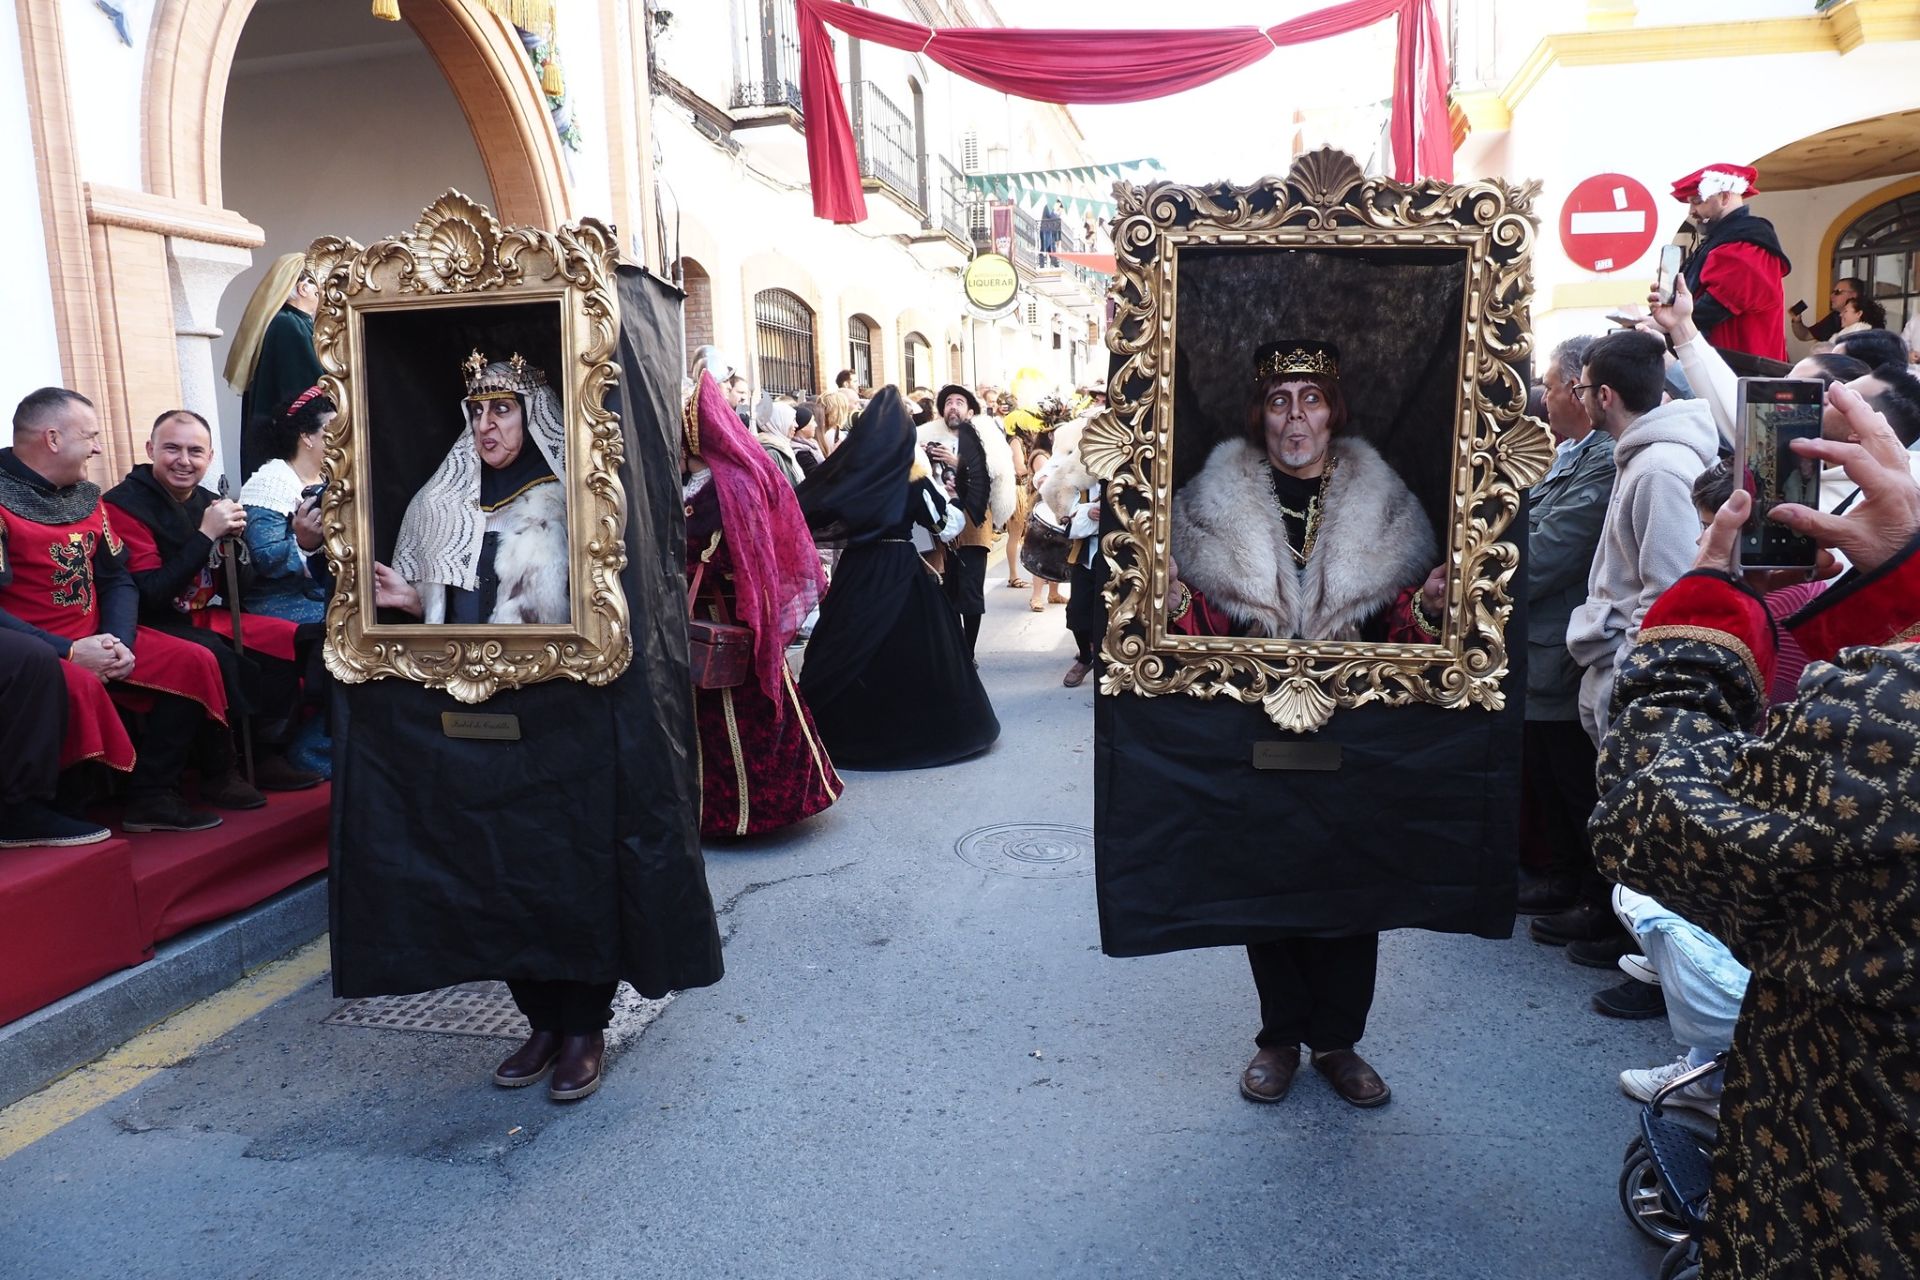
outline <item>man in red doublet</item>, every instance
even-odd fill
[[[1689,204],[1691,217],[1702,235],[1682,269],[1694,301],[1693,320],[1711,345],[1722,352],[1740,352],[1777,361],[1786,360],[1784,293],[1783,280],[1792,268],[1771,223],[1746,207],[1745,200],[1756,193],[1754,168],[1718,163],[1680,178],[1673,186],[1673,197]]]
[[[129,799],[123,826],[129,831],[202,830],[219,824],[218,816],[189,809],[178,789],[179,776],[200,735],[225,736],[227,705],[217,662],[204,650],[137,624],[138,595],[123,565],[123,549],[95,486],[83,479],[88,460],[101,452],[99,419],[88,399],[62,388],[46,388],[26,396],[13,415],[13,447],[0,452],[0,628],[37,637],[61,656],[69,716],[60,755],[63,767],[93,758],[129,774]],[[217,807],[244,807],[260,798],[243,780],[215,775],[203,779],[201,799]],[[147,713],[139,753],[135,753],[114,703]]]

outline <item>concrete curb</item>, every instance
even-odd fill
[[[237,915],[196,928],[159,946],[149,962],[114,973],[48,1006],[0,1028],[0,1107],[8,1106],[127,1041],[175,1013],[230,986],[249,973],[323,934],[329,926],[326,875],[322,872]]]

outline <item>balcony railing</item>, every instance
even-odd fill
[[[792,6],[785,4],[762,0],[759,26],[749,35],[742,79],[735,85],[731,105],[734,109],[785,108],[798,112],[802,110],[799,84],[800,49],[797,36],[792,27]]]
[[[875,179],[917,209],[921,207],[917,140],[911,120],[871,82],[861,81],[847,86],[861,177]]]
[[[969,190],[964,174],[943,156],[940,160],[940,179],[939,224],[942,230],[962,242],[970,240],[972,222],[970,211],[977,199]]]

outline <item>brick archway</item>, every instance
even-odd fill
[[[560,145],[536,77],[511,26],[468,0],[405,0],[402,15],[434,59],[464,113],[493,187],[496,214],[504,221],[553,228],[572,216]],[[228,78],[241,33],[258,0],[159,0],[153,19],[145,82],[144,176],[150,193],[216,209],[222,209],[221,139]]]

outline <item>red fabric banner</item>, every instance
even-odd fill
[[[1431,0],[1350,0],[1265,29],[1250,26],[1191,30],[1093,30],[930,27],[879,14],[839,0],[795,0],[801,48],[800,86],[816,215],[842,224],[866,218],[855,140],[842,95],[828,24],[858,39],[921,53],[959,75],[989,87],[1034,100],[1066,104],[1108,104],[1149,100],[1198,86],[1255,63],[1277,47],[1320,40],[1395,17],[1399,23],[1390,130],[1395,177],[1408,182],[1420,175],[1452,179],[1452,147],[1440,26]]]

